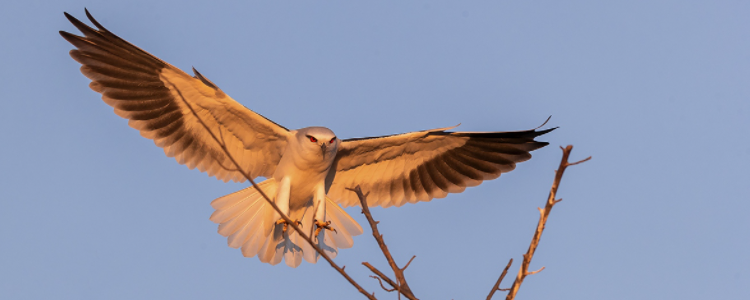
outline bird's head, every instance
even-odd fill
[[[299,143],[306,152],[311,152],[322,155],[323,159],[330,159],[334,158],[340,141],[330,129],[323,127],[308,127],[298,131],[296,135]]]

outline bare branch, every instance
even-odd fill
[[[396,288],[390,289],[389,289],[384,286],[380,277],[371,275],[370,277],[378,280],[380,285],[382,289],[388,292],[392,292],[397,290]]]
[[[402,294],[409,299],[417,299],[413,294],[407,283],[404,275],[404,271],[416,256],[413,257],[406,265],[403,269],[399,268],[395,262],[384,241],[382,236],[379,232],[377,226],[378,222],[374,221],[367,204],[366,195],[364,195],[359,185],[352,189],[348,189],[356,193],[360,201],[362,207],[362,211],[365,215],[370,225],[373,235],[381,249],[396,277],[398,284],[396,285],[390,284]],[[378,274],[380,277],[386,278]],[[372,271],[375,268],[371,268]]]
[[[223,140],[222,128],[218,127],[219,134],[222,136],[218,138],[207,124],[203,122],[203,121],[193,108],[191,104],[183,99],[183,103],[190,109],[193,115],[202,125],[217,143],[237,169],[252,185],[261,195],[272,208],[306,241],[335,269],[351,284],[361,293],[367,297],[368,299],[375,300],[374,294],[370,294],[355,281],[341,268],[319,247],[315,244],[313,240],[302,231],[300,227],[281,211],[274,201],[272,201],[258,185],[254,181],[249,174],[244,171],[240,165],[231,154]]]
[[[499,290],[500,291],[507,290],[505,289],[500,289],[499,287],[502,281],[506,275],[513,261],[513,259],[511,258],[501,274],[496,283],[489,294],[486,299],[489,300],[493,297],[494,293]]]
[[[505,300],[510,300],[514,299],[522,283],[526,276],[535,274],[543,270],[544,267],[536,271],[530,272],[528,271],[530,263],[537,248],[543,231],[545,227],[549,214],[553,206],[562,200],[555,200],[557,191],[566,167],[582,163],[591,159],[591,157],[573,163],[569,163],[568,160],[573,147],[571,144],[566,147],[562,148],[563,154],[559,167],[556,171],[555,177],[544,209],[539,208],[540,214],[540,218],[536,230],[526,254],[523,255],[523,261],[516,278]]]
[[[394,288],[395,290],[399,290],[399,285],[379,270],[367,262],[365,262],[361,263],[369,269],[375,274],[381,278]]]

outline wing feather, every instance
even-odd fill
[[[470,186],[475,186],[486,180],[495,179],[503,173],[512,171],[518,163],[532,158],[530,152],[548,144],[533,139],[555,129],[506,132],[455,132],[445,131],[452,128],[443,128],[389,136],[344,140],[339,147],[337,155],[328,177],[329,183],[329,197],[345,206],[359,205],[356,194],[346,189],[360,186],[365,193],[369,192],[368,200],[369,206],[400,206],[408,202],[412,203],[445,197],[449,193],[458,193]]]
[[[390,171],[386,171],[390,178],[394,178],[391,180],[385,180],[390,184],[388,202],[390,203],[398,200],[404,197],[403,187],[401,175],[403,168],[401,165],[402,161],[396,160],[389,160]]]
[[[251,177],[263,176],[268,177],[273,174],[290,134],[287,129],[244,107],[225,94],[213,83],[195,70],[193,77],[122,39],[104,28],[86,11],[87,16],[97,29],[90,27],[67,13],[64,14],[84,36],[78,36],[61,30],[60,35],[77,48],[69,52],[72,58],[82,64],[81,72],[92,81],[89,86],[93,90],[102,94],[103,101],[114,108],[116,114],[129,120],[128,125],[140,131],[142,136],[154,140],[155,144],[164,149],[165,154],[192,169],[197,167],[201,171],[222,180],[245,181],[244,177],[235,167],[222,149],[223,144],[232,156]]]

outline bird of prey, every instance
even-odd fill
[[[368,194],[368,206],[390,207],[445,197],[449,193],[457,193],[514,169],[517,163],[531,159],[530,152],[548,144],[533,139],[554,129],[507,132],[450,132],[453,127],[366,138],[340,139],[328,128],[312,127],[290,130],[248,109],[228,96],[212,82],[195,70],[193,77],[108,31],[86,11],[87,16],[95,29],[66,13],[68,20],[81,32],[82,37],[61,30],[60,35],[77,48],[70,51],[71,58],[82,64],[81,72],[91,80],[90,88],[101,94],[105,103],[113,107],[116,114],[129,120],[128,124],[164,150],[165,154],[191,169],[195,168],[221,180],[241,182],[249,178],[266,177],[258,186],[331,257],[335,257],[339,249],[353,246],[352,237],[362,233],[362,227],[340,207],[360,205],[356,194],[348,189],[359,186]],[[215,211],[209,219],[219,224],[218,233],[227,237],[229,246],[241,249],[243,256],[257,256],[263,262],[277,264],[283,259],[291,267],[297,267],[303,259],[314,264],[320,256],[277,213],[255,188],[250,187],[214,200],[211,204]]]

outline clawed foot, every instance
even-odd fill
[[[283,224],[283,229],[282,229],[284,233],[288,230],[288,226],[289,224],[290,223],[286,222],[283,218],[276,221],[276,225],[281,224]],[[295,220],[294,223],[301,228],[302,227],[302,223],[298,220]]]
[[[331,222],[332,221],[321,222],[317,220],[315,220],[316,229],[315,232],[314,236],[317,237],[321,230],[325,229],[335,232],[333,233],[337,233],[336,229],[335,229],[330,226]]]

